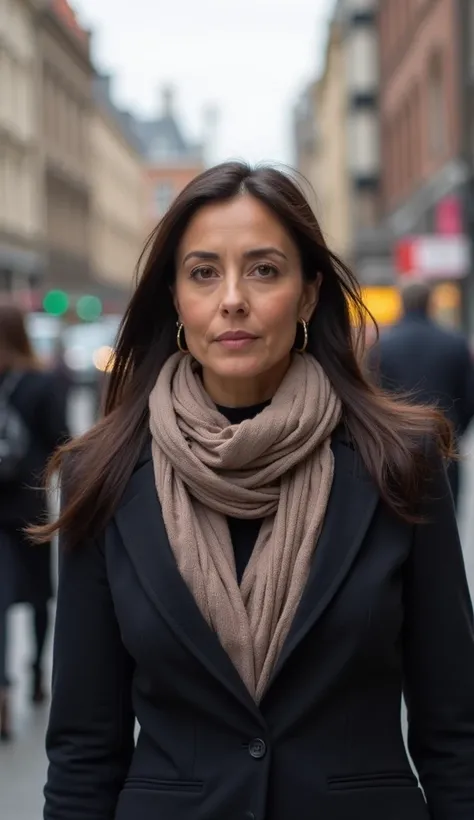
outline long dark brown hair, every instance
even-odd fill
[[[423,466],[423,438],[431,435],[446,452],[450,447],[450,430],[446,421],[433,410],[409,405],[384,394],[369,382],[363,372],[354,327],[363,332],[368,317],[357,281],[351,272],[327,247],[317,220],[298,184],[287,174],[270,167],[252,168],[240,162],[228,162],[210,169],[193,180],[179,195],[149,239],[143,255],[144,267],[122,322],[106,397],[104,417],[86,434],[58,449],[50,464],[50,476],[59,469],[67,455],[67,501],[57,521],[31,530],[38,540],[47,540],[58,529],[66,533],[68,544],[73,546],[101,532],[114,513],[148,437],[148,398],[164,362],[177,350],[176,337],[177,316],[172,297],[177,246],[191,218],[203,205],[226,201],[242,193],[248,193],[269,207],[289,232],[299,249],[305,280],[314,280],[318,272],[323,275],[318,304],[308,328],[309,339],[307,349],[322,365],[342,401],[345,427],[388,505],[400,515],[411,521]]]

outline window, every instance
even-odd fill
[[[154,192],[154,210],[156,215],[161,217],[167,210],[169,208],[174,197],[174,186],[169,182],[160,182],[155,185]]]
[[[446,125],[444,99],[444,77],[442,56],[439,51],[433,54],[430,60],[428,72],[428,94],[429,130],[428,134],[429,140],[430,152],[433,157],[440,157],[444,152],[446,148]]]

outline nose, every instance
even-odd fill
[[[223,289],[220,307],[221,316],[246,316],[249,311],[249,304],[240,277],[234,277],[230,276],[225,278],[223,285]]]

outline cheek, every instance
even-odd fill
[[[294,333],[298,316],[298,307],[293,294],[284,293],[282,294],[276,294],[267,299],[262,308],[261,318],[263,326],[268,333],[281,335],[292,334]]]
[[[211,312],[210,307],[210,303],[199,294],[193,294],[185,287],[178,287],[176,293],[176,305],[181,320],[189,332],[203,327],[209,319]]]

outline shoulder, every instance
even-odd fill
[[[147,437],[147,438],[141,450],[135,465],[132,475],[136,474],[139,471],[147,464],[152,461],[152,444],[151,435]]]
[[[420,444],[419,452],[419,456],[421,460],[420,469],[420,500],[421,504],[439,501],[445,496],[450,496],[449,482],[447,476],[447,460],[442,450],[440,443],[434,435],[426,435]]]
[[[470,353],[467,341],[463,334],[455,330],[438,327],[439,335],[446,345],[450,345],[453,350],[460,353]]]
[[[29,409],[35,406],[51,393],[54,389],[54,382],[49,373],[35,370],[29,370],[17,375],[18,380],[12,395],[13,402],[17,403],[21,406],[25,405]]]
[[[45,392],[49,390],[54,386],[55,382],[54,374],[47,371],[37,370],[28,370],[21,374],[18,386],[18,389],[28,389],[37,392]]]
[[[381,331],[378,339],[375,345],[384,346],[390,343],[398,338],[400,334],[400,325],[392,325],[394,326],[385,329]]]
[[[400,340],[404,333],[402,325],[397,324],[381,331],[379,337],[372,347],[374,356],[378,353],[385,353],[398,345]]]

